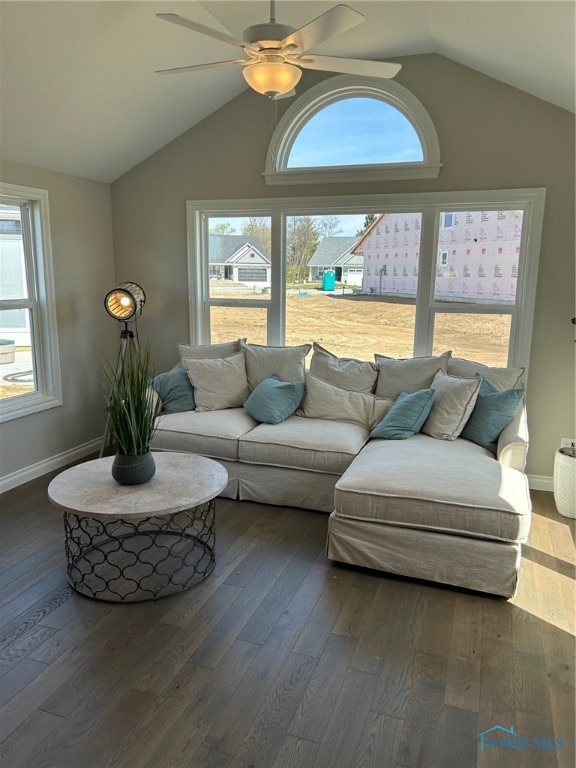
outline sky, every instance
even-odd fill
[[[340,100],[323,108],[310,119],[299,132],[290,152],[287,168],[419,161],[423,159],[421,144],[413,127],[406,117],[396,108],[378,99],[355,97]]]

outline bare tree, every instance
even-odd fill
[[[243,226],[242,234],[248,236],[255,236],[260,238],[265,250],[265,254],[269,257],[271,256],[271,226],[270,219],[266,217],[250,217]]]
[[[341,234],[342,230],[340,226],[340,220],[338,216],[334,215],[324,215],[320,216],[314,217],[314,224],[320,238],[322,239],[326,237],[337,236]]]
[[[287,280],[290,282],[304,279],[308,273],[308,264],[319,243],[319,233],[316,227],[314,218],[306,216],[287,217]]]
[[[218,235],[228,235],[235,234],[235,230],[229,222],[222,222],[209,227],[209,234]]]

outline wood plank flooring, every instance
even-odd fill
[[[524,555],[518,595],[511,601],[330,563],[323,556],[328,516],[316,512],[221,500],[217,504],[217,565],[210,578],[186,592],[151,604],[111,605],[86,599],[73,592],[65,579],[62,516],[46,499],[49,474],[1,497],[0,599],[3,620],[0,641],[0,762],[4,768],[414,768],[574,766],[575,606],[574,523],[557,515],[551,494],[535,491],[533,528]],[[511,729],[524,740],[521,750],[483,748],[476,735],[496,725]]]

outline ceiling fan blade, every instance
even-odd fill
[[[232,60],[228,61],[224,61],[201,64],[160,70],[156,70],[154,74],[178,74],[224,66],[237,65],[244,66],[253,62],[247,60]]]
[[[155,15],[161,19],[192,30],[208,36],[234,46],[245,47],[246,43],[230,35],[211,28],[185,18],[173,13],[160,13]]]
[[[297,59],[296,63],[303,68],[344,73],[370,77],[387,78],[392,78],[402,69],[400,64],[384,62],[311,55],[307,56]]]
[[[302,51],[306,51],[314,47],[327,39],[340,34],[364,21],[365,17],[360,13],[345,5],[341,4],[334,7],[286,37],[282,40],[281,46],[295,45]]]

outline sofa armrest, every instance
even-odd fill
[[[520,471],[525,471],[529,440],[526,411],[525,405],[510,424],[504,429],[500,435],[497,446],[497,460],[504,465]]]

